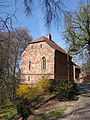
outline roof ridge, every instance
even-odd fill
[[[41,37],[34,40],[29,43],[33,43],[38,42],[46,41],[52,48],[61,52],[65,54],[66,54],[65,50],[62,48],[52,40],[50,40],[46,37],[45,36],[41,36]]]

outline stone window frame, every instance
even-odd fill
[[[46,58],[44,56],[42,59],[42,69],[45,70],[46,70]]]

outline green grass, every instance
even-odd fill
[[[86,78],[85,81],[85,83],[90,82],[90,78]]]
[[[0,107],[1,111],[0,109],[0,120],[9,120],[9,119],[17,114],[17,112],[13,104],[11,103],[9,104],[8,104],[1,106]]]
[[[58,106],[53,106],[50,111],[46,111],[45,113],[40,114],[36,116],[35,117],[33,120],[40,120],[49,119],[53,118],[51,119],[55,118],[59,118],[64,112],[68,107],[69,106],[64,105],[66,106],[61,107],[63,108],[56,107]]]

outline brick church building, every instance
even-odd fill
[[[50,79],[65,78],[66,80],[68,75],[67,60],[67,53],[59,46],[53,41],[52,41],[50,33],[49,35],[48,33],[47,37],[45,37],[43,36],[33,41],[31,41],[22,53],[21,58],[21,83],[25,83],[32,84],[37,83],[38,78],[44,76],[49,78]],[[69,57],[69,67],[70,65],[69,69],[70,73],[69,75],[70,79],[75,78],[75,73],[72,72],[74,71],[76,71],[72,69],[76,67],[73,67],[73,61],[72,63],[70,55]]]

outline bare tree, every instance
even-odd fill
[[[60,22],[62,14],[65,14],[65,7],[66,7],[63,2],[63,0],[37,0],[39,1],[31,0],[23,0],[25,7],[26,16],[27,15],[31,15],[35,9],[36,4],[37,4],[37,8],[40,9],[40,7],[42,11],[44,16],[45,24],[45,26],[46,24],[49,28],[52,22],[53,22],[58,25]],[[2,1],[1,0],[0,5],[2,8],[7,6],[8,8],[8,0],[6,1]],[[16,0],[14,0],[14,6],[16,11],[16,6],[18,3],[18,1]],[[5,20],[1,19],[2,24],[4,21],[5,25],[7,20]],[[3,24],[1,25],[2,27],[0,28],[3,28]]]
[[[28,30],[24,28],[17,28],[12,31],[8,32],[0,32],[0,91],[1,95],[0,93],[2,99],[1,100],[1,104],[5,104],[4,103],[7,99],[5,98],[11,99],[11,100],[15,98],[15,93],[18,81],[19,74],[17,77],[17,73],[21,72],[20,71],[20,59],[21,53],[27,45],[32,39],[32,37],[28,34]],[[6,93],[7,91],[7,95]]]
[[[61,15],[62,13],[65,14],[65,5],[63,4],[63,0],[38,0],[39,4],[36,6],[39,6],[40,9],[40,6],[43,12],[44,16],[44,17],[46,24],[46,25],[50,26],[52,22],[54,22],[58,24],[61,19]],[[34,5],[35,0],[24,0],[25,10],[27,15],[33,14],[32,13],[32,12],[34,8],[35,10]]]

